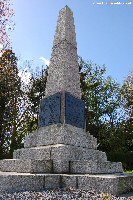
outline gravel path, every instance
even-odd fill
[[[102,193],[100,194],[92,191],[88,191],[77,189],[73,189],[69,188],[71,189],[62,189],[64,190],[58,189],[52,190],[48,190],[41,192],[27,192],[29,191],[24,192],[14,193],[11,194],[7,193],[0,193],[0,200],[71,200],[69,199],[76,200],[107,200],[133,200],[133,197],[120,197],[112,196],[109,194]]]

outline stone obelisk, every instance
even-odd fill
[[[65,6],[60,12],[59,15],[54,41],[51,58],[49,67],[48,72],[48,76],[46,85],[45,98],[41,101],[40,105],[39,120],[39,126],[42,127],[50,125],[59,123],[64,124],[70,124],[81,128],[85,128],[85,107],[84,103],[81,99],[80,78],[79,74],[79,70],[77,50],[76,36],[74,22],[73,14],[69,7]]]
[[[79,71],[78,60],[77,49],[76,36],[74,22],[73,14],[69,7],[67,6],[60,11],[55,35],[53,47],[52,54],[48,71],[48,76],[45,95],[46,97],[54,94],[58,92],[65,91],[70,93],[74,96],[78,98],[81,98],[80,82]]]
[[[99,192],[109,192],[113,194],[121,193],[133,188],[129,186],[133,184],[133,176],[124,176],[122,173],[123,171],[121,163],[111,162],[107,161],[107,157],[104,152],[97,150],[97,139],[85,131],[85,104],[81,97],[80,82],[78,62],[77,48],[73,14],[69,7],[65,6],[60,12],[59,15],[50,64],[48,71],[48,77],[46,87],[45,97],[40,101],[39,122],[39,129],[25,137],[24,148],[15,150],[13,155],[13,159],[0,160],[0,191],[8,191],[43,190],[47,188],[70,187],[89,190],[95,190]]]

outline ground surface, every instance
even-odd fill
[[[41,192],[27,192],[29,191],[23,192],[10,194],[8,193],[0,193],[0,200],[67,200],[71,199],[75,200],[79,199],[80,200],[107,200],[133,200],[133,193],[131,194],[125,195],[121,195],[121,197],[112,196],[109,194],[101,193],[97,193],[94,191],[88,191],[77,189],[66,189],[62,190],[60,189],[57,189],[53,190],[48,190]]]

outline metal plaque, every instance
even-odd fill
[[[85,104],[83,100],[79,99],[68,93],[66,93],[66,110],[65,123],[70,124],[74,126],[76,126],[80,128],[85,128]]]
[[[42,99],[40,104],[39,119],[39,127],[47,126],[52,124],[63,123],[70,124],[77,127],[81,128],[85,128],[85,105],[84,101],[75,97],[69,93],[67,92],[60,92],[46,98]]]
[[[41,100],[40,106],[39,119],[39,125],[40,127],[45,126],[47,126],[53,124],[60,123],[61,107],[61,94],[59,93],[55,93],[57,94],[48,97]]]

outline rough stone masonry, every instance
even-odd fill
[[[133,176],[125,173],[123,173],[122,164],[118,162],[114,162],[114,163],[107,161],[106,153],[97,150],[97,139],[85,131],[85,104],[81,99],[80,80],[79,73],[77,49],[76,37],[73,14],[69,7],[67,5],[60,11],[56,31],[48,73],[45,96],[40,102],[39,121],[39,128],[34,132],[29,134],[25,139],[24,148],[14,151],[13,159],[0,160],[0,192],[9,191],[7,192],[31,190],[39,191],[47,188],[70,187],[91,190],[95,190],[98,192],[108,192],[114,194],[118,194],[130,191],[133,191]]]
[[[48,77],[46,87],[45,97],[50,96],[58,92],[62,92],[63,91],[68,92],[74,96],[78,98],[81,98],[80,80],[79,73],[78,60],[77,49],[76,36],[74,23],[73,14],[72,12],[68,6],[65,7],[65,8],[60,11],[58,20],[57,25],[54,41],[51,59],[50,62],[48,73]]]

